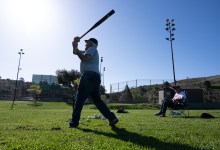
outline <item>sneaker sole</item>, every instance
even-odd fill
[[[119,120],[118,119],[114,119],[114,120],[110,122],[109,126],[113,127],[117,124]]]

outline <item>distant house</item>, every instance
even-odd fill
[[[32,79],[32,83],[40,84],[38,83],[42,82],[46,82],[51,85],[51,84],[55,83],[53,84],[58,84],[58,81],[57,76],[49,75],[41,75],[33,74]]]

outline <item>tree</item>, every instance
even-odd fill
[[[68,93],[64,93],[65,97],[65,99],[70,99],[70,97],[73,101],[74,102],[75,100],[76,92],[78,85],[80,76],[81,76],[80,72],[76,70],[72,70],[68,71],[65,69],[61,69],[63,70],[57,70],[56,73],[59,85],[60,84],[61,84],[69,89],[73,92],[72,94]]]
[[[144,100],[144,97],[141,91],[141,87],[139,90],[139,88],[135,88],[131,90],[133,97],[134,100],[136,101],[140,101]]]
[[[49,87],[49,85],[47,81],[42,81],[44,82],[39,82],[39,84],[40,88],[44,91],[48,91]]]
[[[80,78],[81,75],[80,72],[79,72],[76,70],[67,71],[66,69],[61,69],[63,70],[57,70],[56,73],[58,81],[58,83],[63,85],[71,89],[73,89],[74,81]]]
[[[105,95],[106,91],[105,86],[100,85],[100,91],[101,95]]]
[[[125,87],[125,90],[123,91],[121,97],[120,95],[119,101],[123,102],[132,101],[133,99],[132,93],[131,92],[127,84]]]
[[[79,78],[78,78],[74,80],[73,83],[73,87],[75,91],[77,90],[79,83],[80,79],[79,81]]]
[[[39,95],[40,93],[41,95],[42,90],[39,85],[36,85],[34,84],[30,86],[27,90],[27,92],[31,93],[32,94],[35,101],[35,105],[36,107],[36,102]]]
[[[137,101],[144,101],[145,99],[145,93],[147,93],[147,90],[145,86],[139,86],[141,87],[131,89],[132,95],[134,100]]]
[[[211,87],[211,82],[207,80],[206,81],[205,80],[203,84],[207,92],[208,91],[209,91]]]

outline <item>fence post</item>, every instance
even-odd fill
[[[119,81],[118,83],[118,93],[119,91]]]
[[[136,80],[136,89],[137,87],[137,78]]]

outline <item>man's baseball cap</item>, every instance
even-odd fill
[[[90,38],[89,40],[85,40],[86,43],[89,41],[93,42],[94,44],[98,45],[98,41],[94,38]]]

